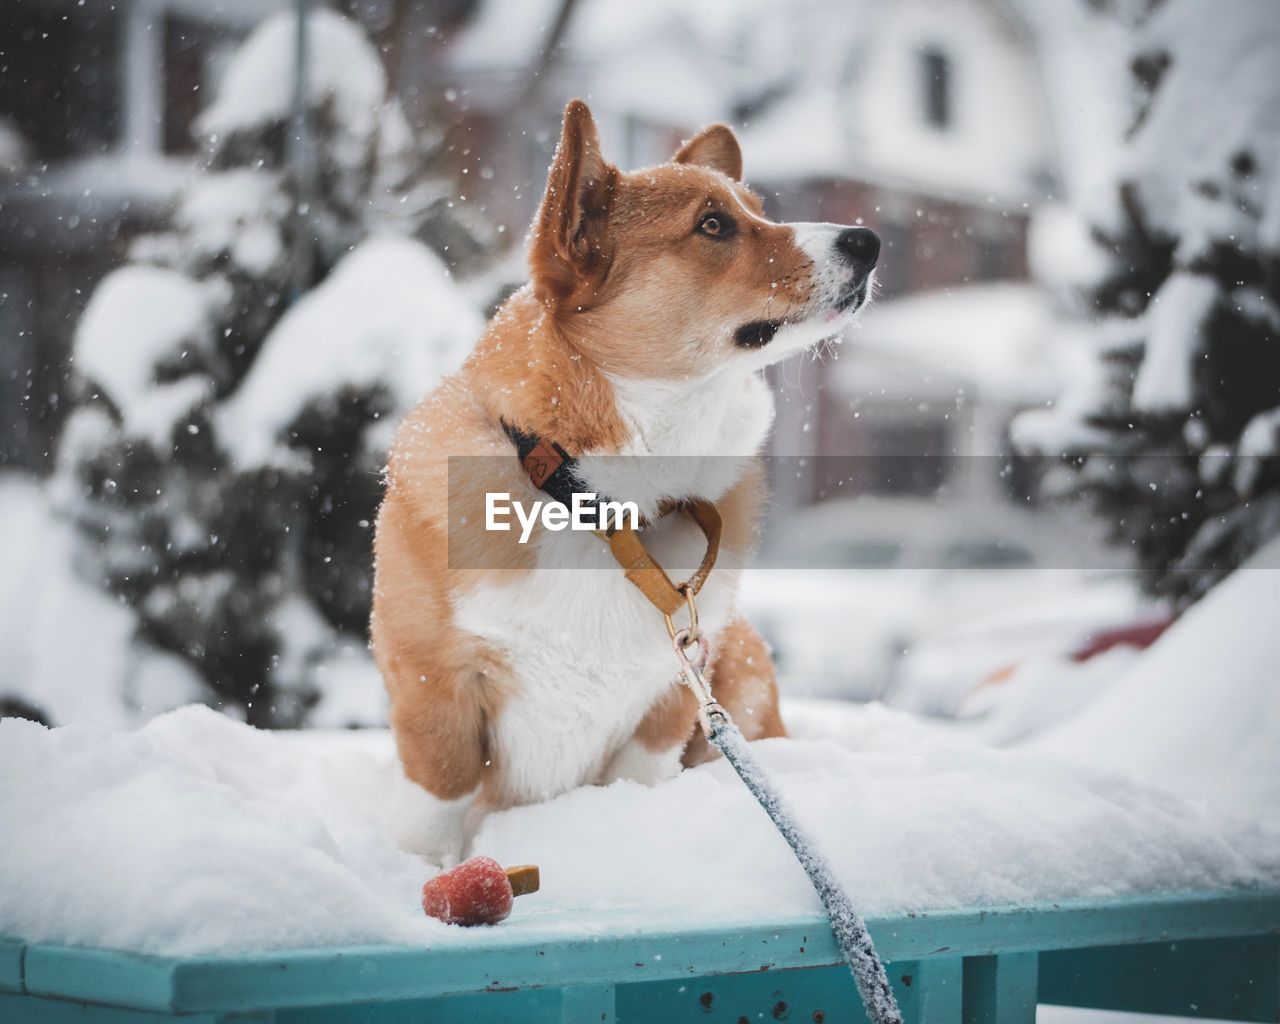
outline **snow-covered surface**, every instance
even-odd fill
[[[1035,742],[1041,749],[1078,757],[1102,768],[1157,782],[1217,810],[1256,818],[1258,828],[1270,830],[1270,848],[1280,853],[1280,686],[1276,683],[1280,658],[1280,632],[1275,627],[1280,601],[1280,539],[1275,539],[1190,609],[1110,690],[1076,716]]]
[[[471,934],[423,918],[417,891],[433,870],[393,845],[394,822],[414,805],[385,733],[280,735],[260,732],[195,706],[156,719],[134,734],[81,725],[51,731],[19,720],[0,720],[0,869],[0,932],[24,938],[176,954],[368,942],[467,943]],[[1263,830],[1163,790],[1033,751],[997,751],[954,738],[882,707],[793,702],[786,708],[796,739],[760,742],[753,748],[805,827],[813,831],[862,910],[869,914],[1280,882],[1280,847]],[[505,863],[540,863],[544,891],[522,899],[505,929],[599,931],[789,918],[817,913],[817,903],[802,872],[726,764],[716,762],[653,788],[630,782],[578,789],[555,800],[494,815],[483,826],[474,848]]]
[[[386,387],[395,405],[387,429],[445,374],[456,369],[480,333],[483,324],[477,311],[467,302],[439,259],[421,244],[406,238],[387,236],[365,240],[338,265],[329,277],[288,312],[267,338],[251,372],[234,397],[224,404],[218,416],[219,436],[242,468],[264,464],[281,454],[282,433],[310,401],[340,392],[344,388]]]
[[[6,479],[1,493],[8,529],[0,553],[0,596],[6,609],[38,607],[39,615],[2,618],[6,692],[47,707],[57,720],[80,723],[53,730],[11,718],[0,725],[0,934],[175,955],[368,942],[467,943],[474,935],[423,918],[417,890],[434,869],[400,850],[393,839],[416,804],[386,731],[266,734],[196,705],[155,718],[133,733],[106,681],[114,665],[112,602],[67,574],[71,553],[50,548],[49,510],[34,484]],[[783,706],[793,739],[761,742],[753,748],[867,914],[1280,882],[1280,695],[1273,684],[1280,640],[1267,618],[1280,603],[1279,540],[1199,604],[1146,653],[1111,665],[1119,676],[1070,721],[1037,743],[1002,751],[977,743],[966,730],[929,725],[887,708],[793,699]],[[651,788],[633,782],[578,789],[548,803],[495,814],[481,828],[474,849],[503,861],[541,864],[545,891],[522,899],[504,930],[597,932],[791,918],[818,912],[805,877],[725,764],[711,764]],[[1064,711],[1031,681],[998,723],[1007,739]],[[172,698],[175,664],[154,662],[133,669],[135,699]],[[344,697],[364,708],[361,688],[379,686],[355,648],[332,668],[344,676]],[[67,622],[78,623],[79,642],[66,643]]]

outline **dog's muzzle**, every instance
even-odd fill
[[[734,334],[734,344],[740,349],[757,349],[768,345],[786,324],[798,324],[817,317],[828,317],[858,310],[865,304],[870,293],[872,274],[880,253],[881,245],[879,235],[865,227],[838,228],[828,225],[810,226],[811,233],[801,245],[819,265],[826,268],[821,272],[826,280],[821,307],[808,313],[802,318],[751,321],[737,328]],[[814,237],[812,230],[822,232],[826,237]]]

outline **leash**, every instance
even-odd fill
[[[698,702],[698,720],[708,741],[720,751],[791,848],[821,900],[872,1024],[903,1024],[903,1018],[864,920],[823,856],[794,819],[773,784],[750,753],[746,739],[714,696],[703,674],[709,658],[709,643],[699,628],[695,598],[714,567],[719,549],[722,521],[713,503],[691,498],[674,506],[693,520],[703,533],[708,547],[698,568],[685,582],[676,585],[648,551],[635,530],[622,526],[600,532],[625,574],[663,616],[684,681]],[[533,485],[568,505],[574,490],[585,494],[586,488],[576,471],[576,461],[561,446],[511,427],[504,421],[501,426],[516,446],[522,464]],[[678,630],[673,619],[682,606],[688,610],[689,625]]]
[[[903,1024],[903,1018],[864,920],[830,868],[830,864],[796,822],[772,782],[752,756],[745,738],[722,706],[716,702],[702,674],[709,652],[705,636],[691,641],[689,629],[679,629],[671,639],[685,681],[699,702],[699,720],[707,738],[723,755],[789,845],[822,902],[838,944],[848,964],[867,1013],[873,1024]],[[697,647],[695,658],[689,658],[689,648]]]

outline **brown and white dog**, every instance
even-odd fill
[[[660,514],[673,500],[700,497],[717,503],[724,525],[720,562],[697,598],[702,628],[711,641],[710,683],[749,739],[784,735],[772,665],[763,641],[735,611],[736,576],[752,546],[765,490],[756,456],[772,424],[773,401],[760,370],[840,331],[867,299],[879,244],[871,230],[827,224],[778,224],[765,218],[760,200],[740,183],[743,162],[735,135],[723,124],[704,129],[662,166],[625,174],[603,160],[591,112],[578,100],[568,104],[546,191],[531,233],[531,283],[512,296],[493,318],[466,364],[407,416],[391,448],[386,496],[378,518],[372,642],[391,700],[391,722],[406,775],[424,791],[396,813],[405,846],[443,865],[459,858],[485,811],[550,798],[578,786],[627,778],[653,783],[712,756],[696,728],[696,704],[681,683],[662,619],[592,534],[542,531],[524,546],[516,534],[461,529],[484,521],[486,492],[504,492],[531,503],[542,496],[526,476],[503,424],[556,442],[578,458],[577,475],[597,493],[635,501],[647,520],[644,541],[661,565],[693,566],[703,552],[703,535],[685,516]],[[451,484],[448,456],[480,456]]]

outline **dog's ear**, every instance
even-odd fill
[[[546,191],[536,220],[530,254],[531,269],[536,289],[543,299],[562,298],[572,293],[580,283],[603,273],[611,258],[607,223],[619,171],[603,159],[597,129],[589,108],[580,100],[572,100],[565,108],[562,132],[548,176]]]
[[[674,157],[672,162],[703,166],[719,171],[736,181],[742,180],[743,160],[739,143],[732,129],[724,124],[715,124],[705,128],[684,144]]]

